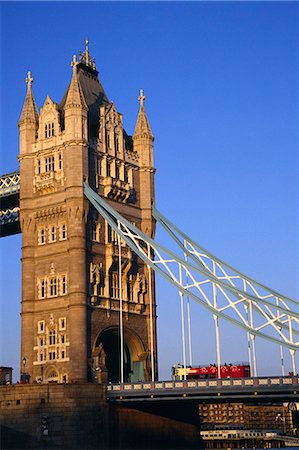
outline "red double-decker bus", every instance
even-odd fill
[[[220,378],[242,378],[251,376],[250,371],[250,367],[248,363],[233,363],[225,364],[220,366]],[[205,379],[218,378],[218,368],[216,364],[211,364],[204,366],[190,366],[186,367],[186,379]],[[185,370],[182,365],[179,364],[172,367],[172,372],[174,380],[180,380],[184,379]]]

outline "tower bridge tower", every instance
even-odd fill
[[[95,374],[100,373],[110,381],[120,381],[120,346],[119,323],[120,296],[123,304],[124,356],[124,380],[151,379],[150,354],[150,304],[149,292],[152,290],[154,355],[156,361],[156,317],[154,280],[150,291],[148,268],[125,244],[121,242],[121,281],[122,289],[120,293],[117,237],[114,232],[84,197],[83,184],[84,179],[118,211],[150,236],[154,237],[155,227],[151,213],[154,194],[153,136],[144,108],[144,93],[140,92],[140,108],[133,137],[128,135],[123,128],[122,116],[107,96],[99,80],[94,60],[90,58],[87,41],[85,50],[78,59],[73,56],[71,81],[60,104],[56,103],[48,95],[39,113],[33,95],[31,74],[26,78],[27,93],[19,122],[20,138],[20,152],[19,156],[21,180],[20,197],[20,216],[22,235],[22,309],[21,371],[30,375],[31,381],[48,382],[95,381]]]

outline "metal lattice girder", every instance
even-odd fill
[[[16,208],[8,209],[0,211],[0,226],[3,226],[9,224],[14,223],[19,221],[19,216],[20,208],[18,207],[14,207]]]
[[[20,173],[18,172],[13,172],[13,173],[2,175],[0,178],[0,197],[2,197],[16,193],[18,193],[20,189]]]
[[[189,297],[209,310],[216,317],[220,317],[248,332],[253,337],[258,336],[288,348],[293,352],[299,349],[299,342],[294,341],[294,336],[298,335],[299,313],[293,310],[299,306],[298,302],[282,295],[246,276],[212,255],[182,232],[155,209],[153,211],[153,216],[164,228],[182,252],[181,256],[150,238],[118,213],[85,183],[84,190],[86,196],[98,211],[121,238],[144,262],[161,275],[177,288],[180,293]],[[155,255],[153,259],[148,255]]]

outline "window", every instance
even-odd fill
[[[120,177],[120,169],[118,164],[116,164],[115,177],[117,179],[121,178]]]
[[[55,226],[51,226],[50,229],[50,233],[49,238],[50,242],[55,242],[56,240],[56,228]]]
[[[43,353],[40,353],[40,360],[42,363],[43,359]]]
[[[39,343],[41,347],[44,345],[44,339],[42,338],[41,337]]]
[[[124,168],[124,180],[127,184],[128,182],[128,172],[126,166]]]
[[[101,227],[99,223],[95,222],[94,221],[92,228],[92,240],[95,241],[99,242],[100,240],[100,229]]]
[[[65,352],[63,349],[61,352],[61,359],[64,359],[65,357]]]
[[[133,280],[129,280],[128,285],[128,300],[130,301],[134,301],[134,284]]]
[[[66,277],[64,274],[61,279],[61,295],[62,295],[66,294],[67,290],[67,282]]]
[[[119,277],[117,272],[112,272],[111,277],[111,297],[114,298],[119,298]]]
[[[46,243],[46,231],[44,227],[43,227],[38,230],[38,245],[42,245]]]
[[[60,228],[60,240],[64,240],[67,239],[67,228],[66,224],[62,224],[62,226]]]
[[[54,155],[50,156],[45,158],[45,172],[49,172],[54,171],[55,167],[55,164]]]
[[[45,138],[48,138],[54,136],[54,122],[49,123],[45,124]]]
[[[118,152],[119,150],[119,143],[118,136],[115,132],[114,136],[115,142],[115,151]]]
[[[49,352],[49,360],[55,360],[56,358],[56,353],[54,350],[53,352]]]
[[[113,230],[109,224],[108,226],[108,242],[110,242],[114,244],[116,244],[118,241],[118,236],[114,229]]]
[[[39,158],[37,161],[37,173],[40,174],[41,172],[41,161]]]
[[[55,345],[56,343],[56,331],[54,330],[50,330],[49,335],[49,345]]]
[[[106,176],[109,177],[111,176],[111,167],[110,162],[107,158],[106,163]]]
[[[50,279],[49,294],[50,297],[57,296],[57,278],[55,277]]]
[[[60,340],[61,344],[64,344],[65,342],[65,335],[63,334],[60,336]]]
[[[106,130],[106,148],[109,149],[110,147],[110,136],[109,131]]]
[[[41,280],[40,287],[40,296],[41,298],[45,298],[46,296],[46,282],[43,278],[43,280]]]
[[[58,163],[59,170],[62,170],[62,154],[60,153],[59,152]]]
[[[44,331],[45,322],[43,321],[39,321],[38,324],[38,331],[39,333],[43,333]]]
[[[59,330],[65,330],[66,328],[66,319],[64,318],[60,318],[59,321]]]
[[[102,176],[102,158],[99,158],[97,162],[97,172],[98,176]]]
[[[105,281],[105,273],[103,268],[100,269],[100,275],[99,273],[100,280],[99,285],[100,283],[100,288],[99,295],[102,296],[104,295]]]

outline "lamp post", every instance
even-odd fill
[[[23,362],[23,370],[21,374],[21,383],[25,384],[26,382],[26,357],[23,357],[22,364]]]

